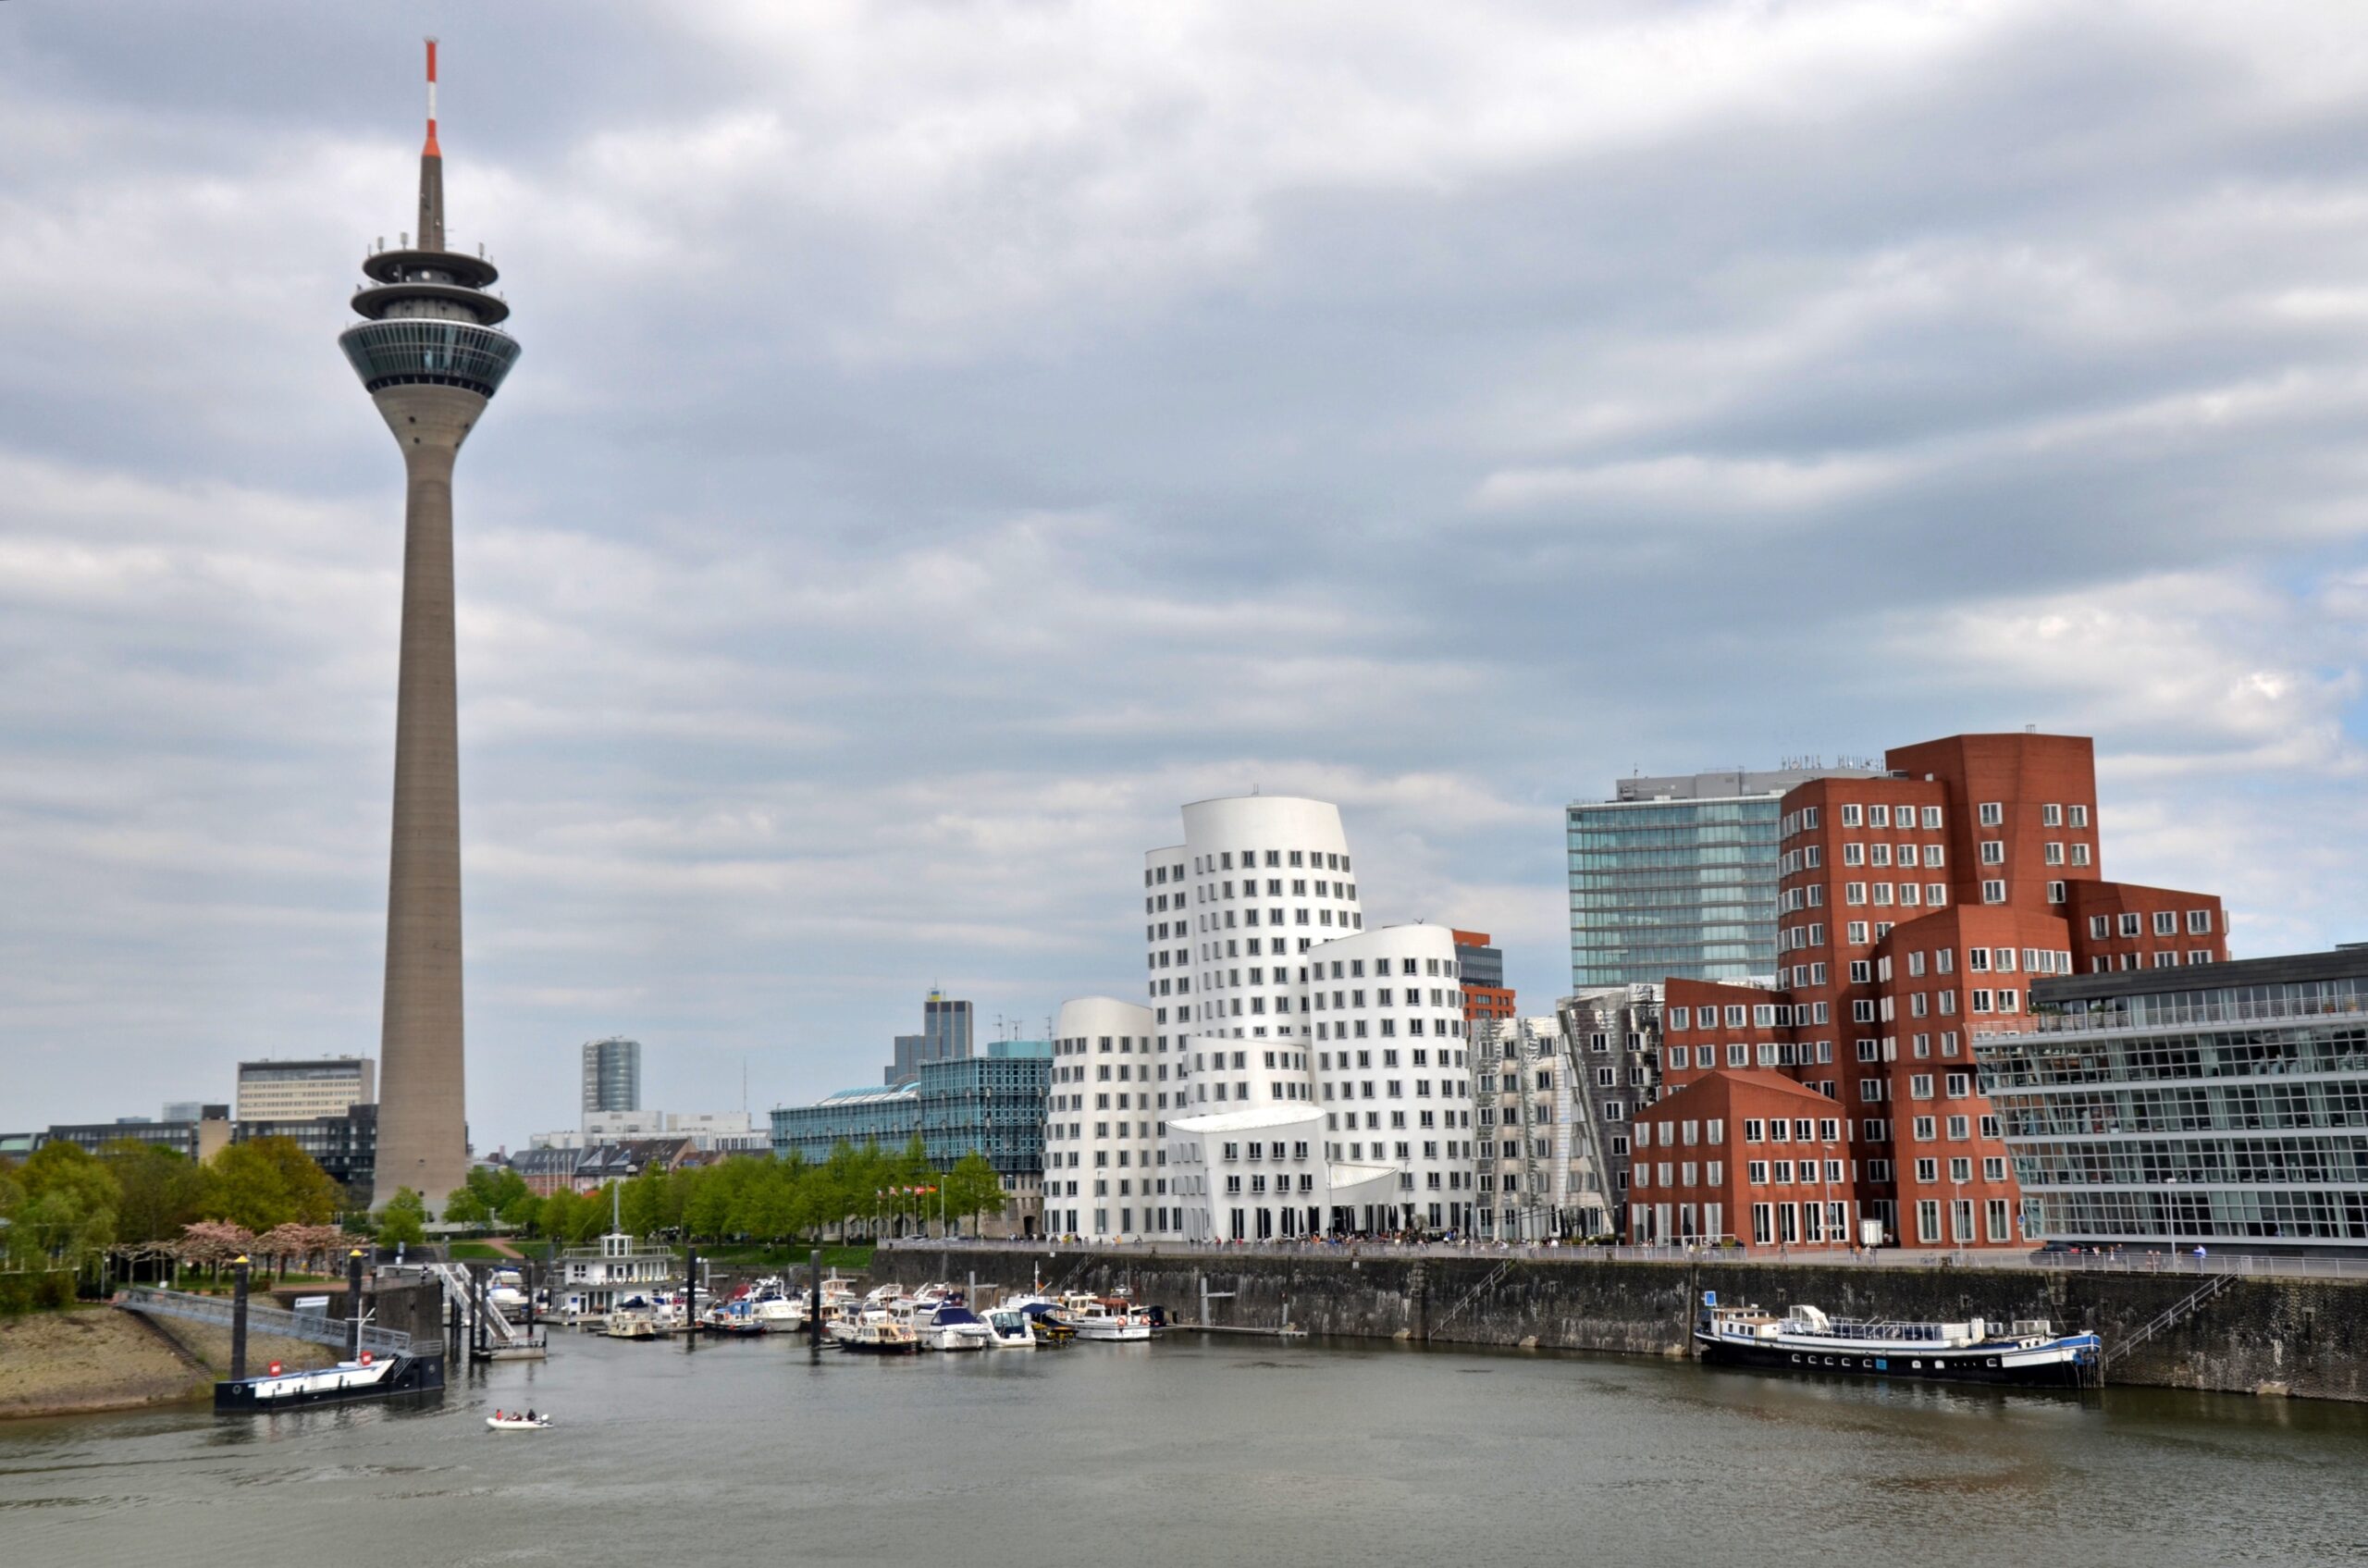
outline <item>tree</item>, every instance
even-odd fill
[[[570,1189],[561,1188],[541,1200],[536,1222],[538,1234],[564,1243],[573,1240],[580,1210],[585,1206],[583,1198]]]
[[[116,1240],[120,1190],[105,1166],[78,1145],[56,1141],[32,1153],[14,1173],[8,1208],[6,1244],[8,1257],[16,1266],[35,1269],[61,1266],[80,1268],[103,1253]]]
[[[490,1213],[481,1195],[467,1185],[454,1191],[448,1199],[443,1211],[443,1219],[455,1224],[471,1227],[482,1226],[489,1222]]]
[[[426,1241],[425,1223],[426,1216],[425,1201],[418,1192],[408,1187],[401,1187],[387,1204],[381,1213],[376,1240],[380,1246],[420,1245]]]
[[[972,1216],[974,1235],[978,1229],[980,1217],[987,1214],[1002,1214],[1008,1204],[1000,1177],[984,1154],[974,1149],[965,1154],[951,1172],[942,1179],[944,1189],[944,1213],[956,1216],[967,1215]]]
[[[100,1161],[115,1181],[118,1193],[117,1236],[119,1246],[138,1249],[178,1239],[186,1226],[203,1216],[208,1187],[205,1168],[173,1150],[130,1139],[111,1142],[101,1151]]]

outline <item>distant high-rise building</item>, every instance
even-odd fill
[[[354,1105],[375,1103],[376,1096],[376,1064],[368,1057],[337,1057],[240,1062],[237,1069],[235,1105],[238,1122],[285,1121],[345,1116]]]
[[[186,1121],[195,1121],[201,1118],[202,1103],[193,1101],[166,1102],[162,1108],[160,1119],[166,1122]]]
[[[1786,790],[1817,778],[1881,776],[1881,768],[1807,767],[1756,772],[1738,771],[1619,780],[1610,801],[1573,803],[1566,813],[1573,990],[1662,982],[1671,978],[1743,982],[1774,975],[1776,965],[1779,801]]]
[[[920,1067],[931,1062],[968,1059],[973,1055],[974,1006],[967,1000],[946,998],[941,991],[931,990],[924,1003],[923,1031],[920,1034],[894,1036],[893,1061],[883,1075],[884,1083],[891,1087],[916,1082]]]
[[[435,114],[436,43],[427,44],[427,118],[420,166],[417,231],[396,249],[376,249],[362,265],[370,283],[351,295],[352,307],[365,319],[339,335],[339,344],[397,442],[406,468],[406,507],[381,1054],[383,1075],[376,1162],[379,1203],[408,1187],[438,1210],[469,1171],[464,1097],[462,966],[453,552],[452,476],[458,451],[515,362],[521,346],[498,327],[510,307],[488,289],[498,273],[485,257],[447,249],[441,158]]]
[[[641,1110],[640,1043],[623,1037],[607,1037],[582,1044],[582,1110],[587,1120],[596,1114]]]
[[[1515,1018],[1515,994],[1505,985],[1502,954],[1487,933],[1457,930],[1452,932],[1462,986],[1464,1018],[1468,1023],[1486,1019],[1510,1020]]]

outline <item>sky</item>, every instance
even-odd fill
[[[2105,875],[2224,894],[2240,957],[2368,939],[2368,32],[2350,4],[1770,3],[1144,4],[85,4],[14,0],[0,26],[0,1131],[228,1097],[239,1058],[377,1050],[401,538],[401,460],[334,344],[365,249],[413,221],[423,33],[438,33],[450,236],[496,260],[524,356],[464,451],[456,478],[470,1107],[480,1151],[575,1121],[579,1042],[638,1037],[648,1105],[758,1109],[873,1080],[932,983],[976,1001],[982,1032],[1038,1035],[1064,996],[1137,994],[1141,852],[1177,841],[1181,802],[1256,788],[1340,804],[1369,920],[1446,920],[1495,933],[1526,1011],[1548,1011],[1569,980],[1560,809],[1630,773],[1753,766],[2029,724],[2096,737]]]

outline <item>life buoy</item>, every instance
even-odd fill
[[[278,1377],[281,1376],[284,1370],[282,1362],[273,1360],[268,1366],[268,1375],[273,1377]]]
[[[365,1350],[360,1353],[359,1364],[364,1366],[373,1365],[374,1356],[372,1352]]]

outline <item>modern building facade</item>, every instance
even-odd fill
[[[1815,778],[1868,776],[1881,770],[1845,765],[1620,779],[1610,801],[1573,803],[1566,811],[1572,991],[1682,979],[1745,982],[1774,973],[1780,802],[1786,790]]]
[[[1563,1238],[1585,1239],[1610,1233],[1613,1213],[1590,1134],[1584,1090],[1585,1055],[1563,1031],[1558,1016],[1507,1020],[1482,1020],[1474,1026],[1472,1051],[1475,1072],[1478,1194],[1474,1210],[1474,1231],[1482,1238],[1527,1242]]]
[[[205,1105],[197,1119],[162,1121],[142,1117],[122,1118],[105,1123],[52,1125],[34,1140],[35,1147],[51,1142],[70,1142],[92,1154],[102,1153],[109,1144],[129,1142],[166,1148],[194,1161],[205,1161],[234,1140],[228,1105]]]
[[[615,1036],[586,1042],[581,1047],[581,1107],[588,1128],[592,1117],[607,1113],[641,1111],[641,1043],[623,1037]]]
[[[2368,947],[2196,967],[2133,968],[2037,981],[2021,1027],[1977,1038],[1973,1046],[1981,1083],[2014,1163],[2026,1236],[2088,1246],[2328,1253],[2368,1252]]]
[[[303,1117],[240,1118],[232,1131],[233,1142],[245,1142],[266,1137],[284,1138],[297,1144],[321,1167],[324,1172],[346,1190],[349,1204],[369,1205],[375,1191],[376,1147],[376,1105],[360,1102],[338,1113]]]
[[[241,1062],[238,1065],[235,1097],[237,1121],[307,1121],[318,1117],[345,1116],[355,1105],[375,1104],[376,1097],[376,1063],[367,1057],[338,1057]]]
[[[447,248],[441,157],[436,121],[436,44],[427,44],[427,120],[420,168],[417,233],[394,250],[376,250],[362,265],[369,282],[350,302],[364,321],[340,334],[339,343],[396,441],[406,466],[406,504],[387,946],[380,1060],[378,1191],[386,1196],[405,1186],[424,1195],[432,1210],[463,1182],[469,1165],[465,1116],[459,788],[452,532],[452,475],[458,451],[518,358],[519,343],[498,328],[510,306],[487,290],[498,277],[492,263]]]
[[[1314,799],[1255,796],[1199,802],[1183,808],[1184,842],[1150,852],[1143,871],[1145,1005],[1092,997],[1066,1004],[1059,1018],[1045,1144],[1047,1227],[1053,1233],[1206,1240],[1468,1227],[1474,1187],[1471,1069],[1453,932],[1430,925],[1367,929],[1338,808]]]
[[[1515,992],[1505,984],[1503,957],[1487,933],[1457,930],[1452,932],[1464,1000],[1464,1016],[1467,1023],[1475,1023],[1484,1019],[1511,1020],[1516,1017]]]
[[[1996,1115],[1975,1083],[1974,1045],[1980,1036],[2023,1028],[2034,982],[2072,974],[2220,963],[2226,957],[2225,917],[2214,896],[2103,881],[2091,743],[2085,737],[2020,734],[1958,736],[1890,751],[1887,776],[1814,779],[1782,797],[1778,983],[1759,988],[1672,978],[1667,986],[1661,1095],[1645,1119],[1707,1123],[1700,1086],[1723,1073],[1777,1072],[1844,1108],[1848,1189],[1839,1229],[1827,1218],[1794,1244],[1847,1246],[1873,1235],[1909,1248],[2019,1247],[2019,1196]],[[1797,1204],[1798,1195],[1736,1199],[1695,1166],[1696,1183],[1666,1189],[1658,1181],[1665,1129],[1655,1128],[1648,1172],[1641,1124],[1628,1210],[1633,1241],[1755,1240],[1745,1223],[1759,1203]],[[1714,1202],[1726,1232],[1686,1231],[1685,1224],[1708,1225]]]
[[[917,1136],[932,1166],[946,1170],[973,1151],[983,1154],[995,1168],[1005,1194],[1006,1212],[984,1225],[989,1235],[1036,1235],[1042,1226],[1047,1094],[1054,1074],[1054,1045],[1051,1042],[1013,1040],[991,1042],[983,1055],[948,1057],[919,1064],[914,1082],[900,1086],[845,1090],[811,1105],[775,1108],[771,1114],[772,1153],[821,1164],[842,1144],[899,1153]]]
[[[1657,984],[1589,988],[1560,1000],[1557,1012],[1560,1031],[1574,1068],[1575,1108],[1590,1147],[1590,1160],[1601,1181],[1607,1204],[1605,1234],[1616,1234],[1623,1228],[1635,1121],[1659,1098],[1662,987]]]

